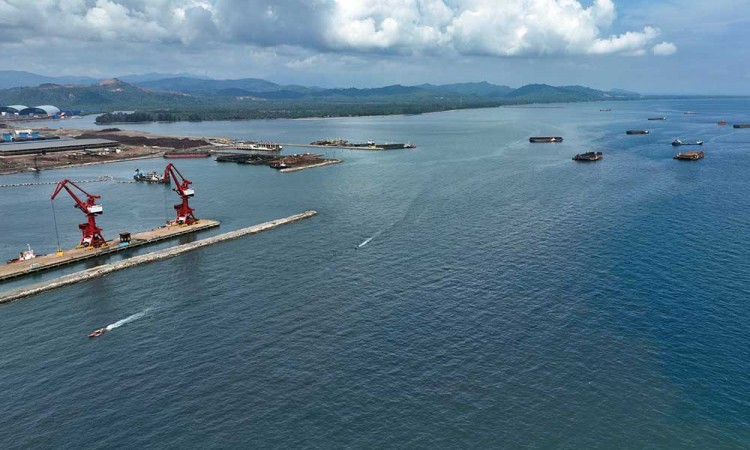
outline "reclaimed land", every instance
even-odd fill
[[[0,304],[7,303],[62,287],[100,277],[113,272],[136,266],[170,258],[210,245],[266,231],[280,226],[309,218],[316,215],[317,211],[305,211],[305,212],[284,218],[271,221],[204,239],[191,243],[181,245],[105,265],[63,276],[56,279],[13,290],[0,294]]]

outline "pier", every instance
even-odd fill
[[[31,259],[0,266],[0,283],[6,280],[33,274],[86,260],[119,252],[132,248],[150,244],[183,235],[218,227],[220,222],[212,220],[203,219],[192,225],[186,226],[176,225],[166,226],[140,233],[132,234],[130,243],[126,245],[121,245],[119,238],[108,241],[107,246],[80,248],[64,251],[61,256],[55,253],[41,256]]]
[[[169,258],[210,245],[266,231],[280,226],[309,218],[317,215],[317,211],[307,211],[298,214],[211,237],[194,242],[173,247],[120,261],[67,275],[45,282],[0,293],[0,304],[6,303],[62,287],[100,277],[113,272],[136,266]],[[216,227],[219,222],[214,222]]]

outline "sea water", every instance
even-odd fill
[[[225,232],[314,208],[320,214],[312,219],[0,306],[0,448],[228,448],[395,448],[732,448],[750,446],[750,339],[747,332],[750,291],[750,131],[717,126],[716,121],[747,122],[748,98],[568,104],[553,108],[501,108],[391,117],[124,125],[119,127],[173,135],[218,136],[296,144],[329,138],[415,143],[417,149],[379,152],[285,148],[284,153],[312,151],[345,160],[342,164],[285,174],[263,167],[218,163],[212,160],[173,160],[197,191],[191,202],[198,217],[220,220],[222,228],[202,235]],[[106,236],[146,230],[172,218],[178,198],[167,186],[127,183],[134,170],[163,170],[166,160],[152,159],[2,177],[3,183],[87,179],[110,174],[115,181],[85,184],[85,189],[100,196],[105,213],[97,219]],[[65,195],[50,203],[51,185],[0,189],[0,250],[7,260],[30,244],[39,254],[76,245],[83,216]],[[672,139],[704,140],[705,159],[695,162],[673,161]],[[601,150],[605,158],[592,164],[571,161],[574,154]],[[529,144],[529,135],[564,136],[560,144]],[[51,278],[65,271],[2,284],[2,289]],[[86,337],[94,329],[117,323],[122,325],[94,340]],[[51,126],[96,127],[87,118]],[[649,135],[625,135],[627,129],[650,129]],[[66,271],[105,262],[91,261]],[[646,121],[657,114],[667,121]]]

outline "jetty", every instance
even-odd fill
[[[0,294],[0,304],[7,303],[23,298],[92,279],[101,277],[110,273],[145,264],[170,258],[207,246],[226,241],[235,239],[269,230],[280,226],[309,218],[317,215],[317,211],[307,211],[298,214],[211,237],[194,242],[165,249],[85,270],[33,285],[8,291]]]
[[[61,254],[55,253],[41,256],[31,259],[3,265],[0,266],[0,283],[9,279],[26,276],[80,262],[89,259],[124,251],[132,248],[151,244],[183,235],[218,227],[220,222],[212,220],[202,219],[191,225],[176,225],[166,226],[140,233],[133,234],[122,232],[121,237],[107,241],[107,246],[78,248],[65,251]],[[123,239],[129,239],[129,242],[123,242]]]

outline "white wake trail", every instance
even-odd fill
[[[374,236],[367,239],[358,245],[358,248],[360,248],[368,244],[373,238],[374,240]]]
[[[123,325],[128,323],[139,319],[145,316],[152,308],[148,308],[141,312],[132,315],[106,326],[106,331],[110,331]]]

